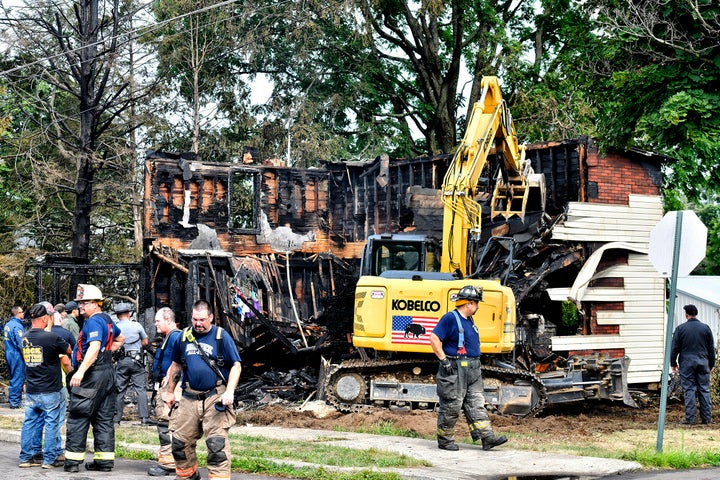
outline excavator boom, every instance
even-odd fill
[[[489,76],[482,79],[481,85],[482,91],[480,100],[474,104],[464,137],[456,152],[445,176],[442,188],[442,197],[445,210],[444,217],[441,263],[441,271],[448,272],[460,271],[464,275],[469,274],[467,248],[470,236],[481,232],[482,205],[478,202],[480,179],[483,174],[489,177],[494,174],[498,175],[490,202],[493,217],[499,214],[507,218],[513,215],[524,216],[528,201],[531,186],[539,187],[542,179],[534,176],[529,164],[525,159],[525,147],[519,145],[512,117],[501,94],[497,77]],[[489,160],[494,147],[496,158],[503,160],[491,166]]]

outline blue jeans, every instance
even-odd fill
[[[62,436],[61,431],[62,427],[65,423],[65,420],[67,408],[67,387],[62,387],[60,391],[61,395],[61,401],[60,414],[58,422],[59,427],[57,433],[56,451],[52,453],[51,458],[58,458],[65,453],[64,449],[62,446]],[[45,413],[43,413],[43,418],[42,422],[39,422],[40,426],[35,432],[35,438],[32,444],[35,445],[41,445],[43,436],[43,427],[45,420]],[[36,453],[40,453],[39,449]]]
[[[30,460],[35,455],[39,455],[42,451],[44,459],[43,463],[50,464],[54,462],[63,447],[59,444],[60,434],[60,423],[64,402],[63,391],[35,394],[26,393],[25,400],[25,418],[22,426],[21,439],[20,463]],[[44,449],[42,442],[42,434],[44,428],[45,434]]]

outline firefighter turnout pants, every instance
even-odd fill
[[[229,406],[216,408],[216,403],[220,402],[221,394],[225,391],[225,386],[219,386],[210,393],[193,392],[188,389],[184,390],[178,407],[170,413],[170,428],[172,435],[172,453],[174,458],[177,478],[187,478],[195,474],[198,469],[196,449],[197,442],[204,434],[207,448],[207,467],[210,479],[231,479],[231,457],[228,431],[235,424],[236,416],[234,409]]]
[[[444,446],[454,443],[454,428],[462,411],[466,418],[473,440],[478,441],[493,435],[488,413],[485,407],[484,391],[479,358],[471,358],[459,357],[450,360],[453,366],[453,373],[448,373],[441,364],[436,377],[439,402],[437,425],[437,438],[439,446]]]
[[[80,386],[69,388],[70,394],[69,409],[66,426],[66,441],[65,466],[84,463],[85,457],[88,429],[92,426],[94,441],[94,460],[97,465],[110,468],[114,467],[115,449],[115,432],[113,420],[115,411],[117,392],[114,369],[110,363],[96,365],[87,370]]]
[[[158,464],[163,468],[167,470],[175,470],[175,464],[172,452],[172,436],[169,427],[169,419],[170,409],[166,403],[167,395],[167,389],[166,384],[158,386],[156,395],[157,397],[155,408],[155,413],[158,424],[157,429],[160,446],[158,454]],[[176,401],[181,401],[182,395],[181,383],[177,381],[174,393]]]

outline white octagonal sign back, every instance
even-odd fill
[[[682,215],[682,222],[680,226],[680,245],[677,276],[687,276],[702,260],[706,255],[707,228],[692,210],[683,210]],[[669,277],[672,273],[675,234],[678,212],[674,211],[667,213],[652,230],[650,236],[649,259],[653,265],[662,276]]]

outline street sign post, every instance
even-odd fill
[[[670,362],[670,354],[674,320],[676,288],[678,276],[687,276],[705,256],[707,239],[707,229],[693,211],[669,211],[653,229],[650,236],[649,259],[660,274],[665,277],[670,277],[670,302],[666,327],[664,359],[661,387],[661,397],[656,448],[657,453],[662,451],[667,399],[667,390]],[[668,248],[672,243],[673,249]]]

